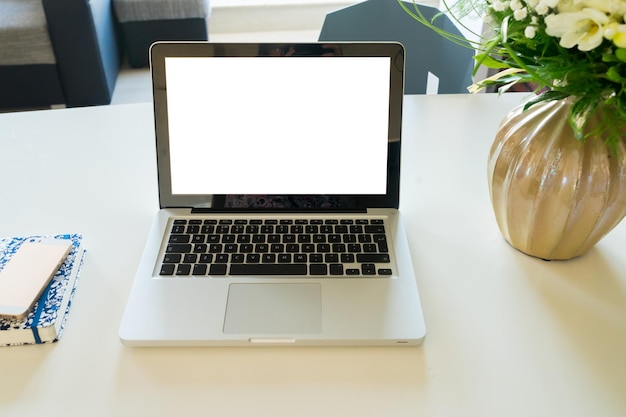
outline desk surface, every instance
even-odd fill
[[[522,98],[513,94],[498,98],[492,95],[412,96],[406,98],[401,209],[404,213],[428,330],[424,346],[396,348],[126,348],[118,342],[117,331],[143,244],[158,204],[151,104],[142,104],[41,111],[0,115],[0,172],[2,196],[0,227],[1,236],[82,232],[89,250],[66,329],[59,343],[48,345],[0,348],[0,415],[23,417],[62,414],[66,416],[168,416],[172,415],[257,416],[509,416],[626,416],[626,260],[623,256],[626,239],[626,225],[622,224],[585,256],[569,262],[543,262],[514,251],[501,237],[492,214],[486,182],[487,153],[499,120]]]

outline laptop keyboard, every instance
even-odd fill
[[[177,219],[173,220],[158,273],[162,276],[256,276],[377,277],[388,277],[393,274],[384,221],[380,219],[268,219]]]

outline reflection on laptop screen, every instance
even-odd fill
[[[344,195],[367,194],[386,194],[387,167],[389,108],[390,59],[386,57],[294,57],[284,58],[262,57],[167,57],[165,62],[170,146],[172,194],[339,194]]]

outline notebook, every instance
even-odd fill
[[[159,42],[150,47],[160,208],[156,215],[131,290],[119,330],[122,343],[135,346],[420,345],[425,335],[425,324],[399,204],[404,51],[399,43],[224,44],[205,42]]]

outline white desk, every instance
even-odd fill
[[[117,339],[117,329],[152,216],[158,207],[151,104],[113,106],[0,115],[0,236],[82,232],[89,250],[65,332],[59,344],[0,348],[0,416],[57,416],[357,416],[394,417],[581,416],[624,417],[626,410],[626,227],[623,223],[583,258],[567,262],[544,262],[518,253],[502,240],[492,214],[486,183],[486,156],[498,122],[521,96],[408,96],[405,109],[402,202],[428,329],[424,346],[412,348],[124,348]]]

